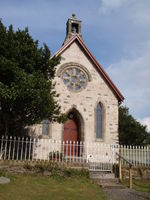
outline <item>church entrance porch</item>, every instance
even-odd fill
[[[63,136],[65,145],[64,148],[64,154],[68,156],[72,156],[75,155],[80,156],[81,152],[81,146],[80,148],[81,138],[81,123],[79,118],[77,114],[73,109],[72,111],[68,113],[68,118],[64,125],[64,131]]]

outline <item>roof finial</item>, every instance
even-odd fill
[[[74,13],[72,13],[72,18],[76,19],[74,18],[76,18],[76,14]]]

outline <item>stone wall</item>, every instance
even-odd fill
[[[77,42],[74,42],[62,53],[61,58],[61,63],[57,67],[56,76],[54,80],[56,84],[56,90],[59,95],[58,101],[61,107],[63,113],[68,113],[74,107],[80,114],[82,118],[82,135],[83,141],[88,142],[101,142],[111,144],[118,143],[118,99],[97,70],[94,65],[85,54]],[[80,65],[84,67],[84,71],[85,69],[90,77],[86,88],[79,92],[70,92],[64,84],[58,71],[68,63],[77,63],[80,67]],[[101,102],[103,111],[103,127],[102,131],[103,137],[102,139],[96,139],[96,107],[99,102]],[[49,138],[57,140],[63,140],[63,124],[54,123],[49,126]],[[41,131],[41,126],[37,125],[32,127],[32,131],[39,135]]]
[[[75,42],[63,52],[61,56],[62,57],[61,62],[57,67],[57,71],[61,69],[61,67],[68,63],[77,63],[85,67],[90,74],[91,79],[88,83],[86,88],[79,92],[70,92],[64,84],[60,76],[56,76],[55,80],[56,84],[56,90],[60,95],[58,101],[61,104],[62,112],[67,113],[71,108],[75,108],[81,115],[83,119],[84,141],[89,142],[94,141],[108,143],[118,143],[118,101],[116,97],[110,88],[106,83],[91,61],[89,59],[84,53],[76,42]],[[96,107],[99,101],[101,102],[103,107],[103,140],[96,140]],[[63,139],[63,125],[56,123],[52,125],[52,138],[58,140]]]
[[[132,176],[135,178],[137,178],[150,179],[150,167],[132,167]],[[128,167],[124,167],[123,166],[122,171],[123,178],[129,177],[129,168]]]

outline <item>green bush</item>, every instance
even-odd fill
[[[55,152],[50,152],[49,155],[49,160],[52,161],[50,160],[54,161],[52,160],[58,160],[62,161],[63,155],[61,152],[57,151]]]
[[[68,168],[65,166],[56,162],[46,162],[44,163],[39,163],[32,165],[34,164],[26,163],[24,166],[25,169],[27,169],[27,171],[31,171],[37,173],[44,174],[44,172],[50,172],[51,174],[51,176],[56,177],[63,177],[63,178],[79,176],[79,177],[83,176],[81,177],[87,177],[88,179],[89,175],[88,170],[84,169],[85,168],[78,169]]]

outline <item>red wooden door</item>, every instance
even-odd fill
[[[69,119],[65,122],[64,127],[64,139],[65,145],[64,152],[65,156],[75,156],[77,152],[77,148],[78,134],[78,128],[76,122],[75,123],[74,119]]]
[[[69,141],[67,142],[73,141],[77,142],[78,138],[77,124],[76,123],[73,119],[68,119],[64,125],[64,141]]]

